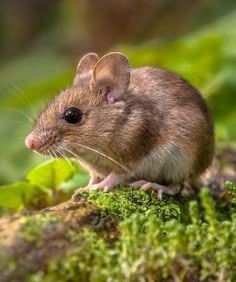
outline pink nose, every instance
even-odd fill
[[[30,134],[26,137],[25,141],[25,145],[29,148],[27,149],[34,150],[36,146],[36,145],[34,140],[32,134]]]

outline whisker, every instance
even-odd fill
[[[76,154],[68,148],[68,146],[64,143],[62,144],[60,144],[60,146],[62,149],[63,150],[73,155],[76,159],[77,161],[78,159],[81,163],[86,164],[86,162],[82,157],[77,154]]]
[[[18,99],[22,106],[26,107],[30,106],[29,102],[26,100],[25,99],[23,90],[18,86],[14,83],[15,84],[10,84],[8,87],[8,91],[10,91],[11,95],[13,95]]]
[[[52,158],[52,159],[56,158],[56,155],[53,149],[52,148],[51,146],[48,151],[49,151],[49,153]]]
[[[121,159],[119,151],[114,147],[113,148],[113,152],[115,153],[114,158],[111,158],[112,157],[105,155],[103,152],[102,154],[112,159],[109,160],[111,160],[117,164],[122,165],[122,159]],[[83,138],[84,137],[88,138],[88,140],[92,138],[97,138],[99,134],[103,134],[105,132],[101,131],[100,133],[96,133],[96,135],[90,134],[83,134]],[[100,143],[99,146],[101,151],[106,151],[107,148],[104,143],[104,145]],[[71,138],[75,137],[69,133],[67,133],[66,136],[70,138]],[[127,169],[124,169],[132,175],[134,174],[126,167],[125,167]],[[108,141],[112,141],[110,137],[108,136],[106,136],[106,138]],[[96,152],[100,154],[101,152]],[[76,143],[77,145],[77,141],[75,140]],[[82,144],[81,144],[81,145],[85,146]],[[92,147],[91,149],[93,149]]]
[[[80,158],[80,156],[76,154],[72,151],[64,144],[63,145],[65,146],[60,145],[63,150],[65,150],[71,154],[76,158]]]
[[[44,155],[46,160],[48,160],[52,161],[54,159],[51,153],[48,155]]]
[[[79,143],[77,143],[77,145],[83,148],[87,149],[100,155],[103,156],[103,157],[108,159],[115,163],[125,170],[127,172],[131,174],[133,173],[127,168],[121,164],[117,161],[103,153],[90,147],[83,145]]]
[[[38,113],[37,115],[38,110],[35,106],[30,103],[31,102],[27,100],[24,93],[20,87],[15,84],[10,84],[8,87],[11,94],[13,94],[19,101],[21,105],[21,106],[25,108],[25,107],[29,108],[29,109],[33,114],[36,119],[38,115]]]
[[[78,159],[83,162],[85,162],[83,159],[83,158],[76,154],[67,147],[66,144],[62,144],[64,145],[63,147],[61,143],[60,147],[61,145],[61,149],[66,151],[71,154],[77,159]]]
[[[55,146],[55,151],[59,153],[63,158],[64,159],[65,159],[72,169],[73,168],[74,168],[70,160],[68,160],[70,159],[66,157],[62,149],[63,148],[58,147],[60,146]]]
[[[27,114],[24,112],[17,109],[11,109],[11,110],[21,114],[22,115],[26,118],[28,119],[26,120],[29,120],[33,125],[34,122],[32,118]]]
[[[50,156],[47,155],[43,155],[44,161],[47,162],[45,161],[50,160]]]

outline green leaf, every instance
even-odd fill
[[[78,188],[83,187],[87,185],[89,180],[89,175],[85,173],[77,173],[69,180],[61,183],[60,188],[62,190],[69,193],[69,192],[73,191]]]
[[[40,208],[37,204],[37,203],[43,199],[43,200],[45,204],[45,201],[49,202],[50,200],[50,194],[47,190],[32,184],[25,182],[17,182],[17,183],[10,185],[1,186],[0,189],[0,207],[3,208],[8,208],[16,210],[18,210],[24,207],[32,207],[32,206]]]
[[[78,169],[78,165],[72,162],[62,159],[57,159],[55,160],[51,160],[40,165],[35,168],[28,173],[27,178],[27,179],[31,184],[40,186],[53,189],[54,190],[58,189],[61,183],[72,177],[76,172]]]
[[[44,163],[36,167],[27,174],[27,182],[20,182],[10,185],[0,186],[0,208],[6,208],[18,211],[22,208],[33,209],[40,209],[51,204],[56,200],[63,200],[66,195],[76,188],[86,185],[89,178],[85,171],[81,167],[78,163],[69,161],[62,159],[56,159]],[[58,194],[58,191],[62,191],[63,193]]]

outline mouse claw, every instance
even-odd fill
[[[163,192],[162,188],[161,190],[158,190],[157,194],[158,192],[158,199],[161,200],[162,200]]]
[[[133,188],[139,188],[145,191],[149,190],[153,190],[156,191],[157,195],[159,200],[162,200],[163,196],[163,194],[171,195],[175,195],[176,194],[180,191],[179,186],[180,185],[175,185],[165,186],[155,183],[148,182],[144,180],[142,180],[134,182],[128,185]]]
[[[141,186],[141,189],[145,191],[152,190],[156,191],[157,193],[158,199],[161,200],[162,200],[163,193],[164,191],[163,192],[163,188],[162,186],[155,183],[152,183],[149,182],[145,183],[145,184]]]
[[[95,191],[99,190],[104,192],[108,192],[121,183],[120,177],[113,173],[111,173],[102,181],[98,183],[90,184],[89,184],[85,187],[77,189],[72,196],[73,201],[77,201],[78,196],[79,192],[85,191],[87,192],[91,191]]]
[[[76,192],[84,191],[87,192],[89,191],[89,189],[86,185],[86,187],[82,187],[77,189]]]
[[[103,189],[103,192],[108,192],[112,190],[114,188],[112,187],[111,187],[107,185],[107,187],[106,185]]]
[[[108,192],[114,188],[107,185],[104,186],[97,184],[94,185],[91,185],[90,190],[91,191],[95,191],[100,190],[104,192]]]
[[[89,186],[89,191],[95,191],[100,190],[100,188],[98,184],[94,184]]]

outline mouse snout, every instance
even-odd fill
[[[36,144],[35,139],[32,133],[31,133],[26,137],[25,142],[25,144],[28,149],[33,150],[36,148]]]

